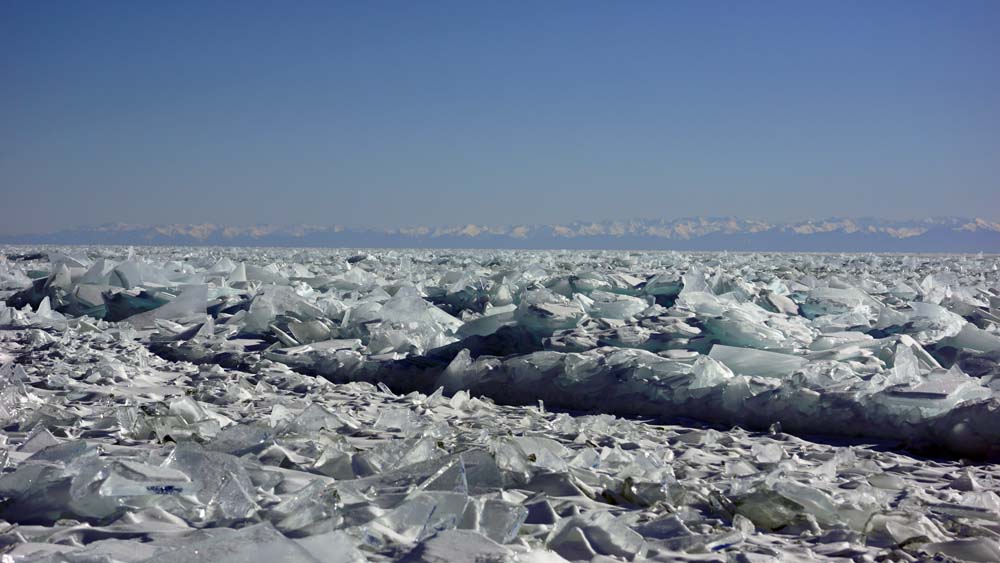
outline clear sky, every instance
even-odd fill
[[[582,220],[719,215],[778,220],[833,216],[907,218],[954,214],[1000,220],[1000,0],[894,1],[459,1],[255,2],[251,1],[85,2],[9,0],[0,6],[0,233],[27,233],[104,222],[167,223],[403,225],[545,223]]]

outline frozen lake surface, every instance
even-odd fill
[[[227,248],[7,247],[0,254],[0,470],[0,550],[13,561],[472,561],[652,560],[671,561],[909,561],[936,554],[942,560],[1000,560],[1000,469],[993,463],[1000,452],[1000,257],[977,255],[836,255],[573,251],[317,250]]]

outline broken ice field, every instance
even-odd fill
[[[727,254],[723,253],[69,247],[6,247],[0,255],[0,557],[7,561],[94,562],[613,561],[1000,561],[1000,257],[988,255]]]

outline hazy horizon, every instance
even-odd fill
[[[548,226],[602,224],[626,224],[634,222],[654,223],[659,222],[671,223],[689,221],[718,221],[729,220],[765,223],[776,226],[783,226],[808,223],[820,223],[829,221],[882,222],[889,224],[922,223],[932,223],[936,221],[965,220],[971,221],[984,220],[993,224],[998,223],[979,216],[939,215],[893,218],[874,215],[868,216],[817,216],[778,220],[732,215],[669,216],[638,215],[616,218],[580,218],[561,221],[526,223],[477,222],[456,220],[448,223],[404,223],[392,225],[380,225],[353,223],[253,222],[216,222],[210,221],[190,222],[162,222],[110,221],[99,223],[85,223],[62,226],[48,231],[31,233],[27,232],[11,234],[19,235],[42,234],[120,226],[144,228],[179,226],[192,227],[205,226],[246,229],[258,227],[291,228],[307,227],[328,228],[342,227],[348,229],[387,231],[425,227],[434,228],[456,228],[470,225],[487,228],[495,228],[524,226],[533,227]]]
[[[547,224],[652,217],[732,216],[778,222],[830,217],[912,219],[936,216],[978,217],[1000,222],[1000,158],[1000,5],[994,2],[772,3],[637,3],[559,2],[509,5],[437,1],[417,4],[307,3],[280,5],[265,2],[144,4],[8,3],[0,7],[0,28],[7,48],[0,51],[0,120],[8,134],[0,144],[0,169],[5,215],[0,234],[31,234],[105,223],[362,226]]]

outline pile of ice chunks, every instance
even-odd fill
[[[442,381],[507,402],[533,403],[539,394],[557,406],[622,414],[682,415],[762,429],[780,421],[786,430],[903,438],[912,444],[939,447],[965,455],[995,455],[997,364],[1000,353],[997,258],[990,256],[766,255],[737,254],[379,251],[321,251],[150,249],[141,256],[118,249],[74,249],[44,253],[19,252],[0,269],[7,305],[0,312],[0,325],[60,328],[70,323],[123,322],[171,358],[236,365],[260,356],[339,381],[383,381],[395,390],[431,392]],[[541,375],[526,367],[540,363],[555,375]],[[464,347],[475,361],[454,361]],[[567,376],[586,367],[588,377]],[[712,376],[695,376],[709,364]],[[917,360],[896,365],[900,356]]]
[[[1000,557],[1000,469],[951,457],[989,458],[1000,453],[1000,259],[990,256],[766,255],[741,254],[392,251],[150,248],[10,249],[0,264],[0,500],[0,549],[14,560],[191,561],[210,554],[241,561],[466,560],[693,560],[714,554],[717,561],[912,559],[931,556],[989,562]],[[869,442],[806,441],[812,435],[862,436]],[[901,445],[944,454],[945,458],[913,458]],[[724,426],[655,423],[678,416]]]

